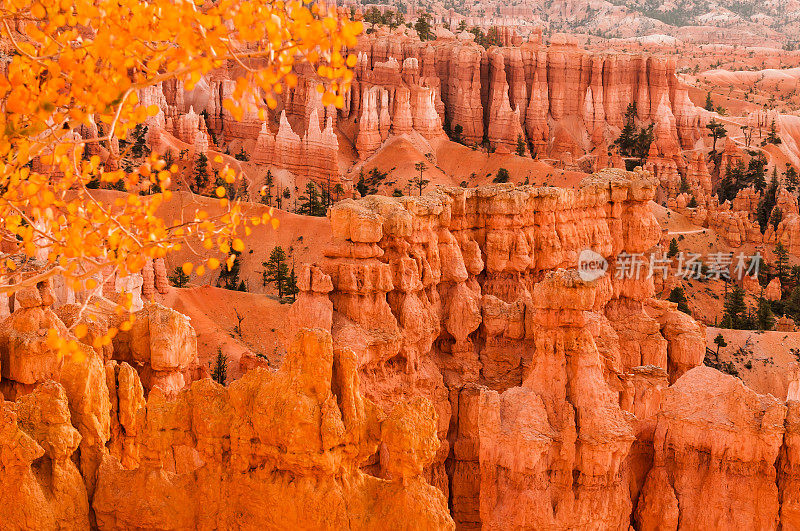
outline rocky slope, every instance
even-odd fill
[[[741,162],[747,166],[759,157],[766,157],[765,173],[785,173],[790,166],[800,166],[800,128],[796,117],[762,109],[749,102],[736,117],[695,106],[697,90],[676,74],[677,55],[583,50],[573,37],[555,33],[547,46],[537,37],[527,42],[488,49],[475,43],[473,34],[439,31],[435,40],[421,41],[410,29],[377,26],[350,51],[357,57],[352,86],[344,93],[341,109],[323,106],[317,89],[321,82],[313,71],[301,65],[296,68],[297,84],[287,88],[275,111],[254,100],[242,117],[234,117],[221,106],[237,67],[220,68],[187,93],[178,82],[145,89],[139,99],[159,106],[163,111],[149,122],[148,138],[155,151],[169,151],[182,160],[187,174],[192,175],[201,152],[215,159],[223,149],[250,161],[222,159],[243,172],[237,188],[254,198],[271,170],[269,204],[279,206],[300,199],[310,179],[338,198],[356,196],[355,185],[370,170],[386,173],[382,192],[411,191],[415,178],[441,184],[489,182],[500,167],[510,170],[515,181],[549,183],[559,175],[589,173],[608,167],[622,168],[642,164],[659,179],[658,202],[691,218],[696,225],[716,230],[732,248],[781,242],[794,254],[800,253],[800,212],[795,201],[780,200],[781,224],[768,231],[757,223],[755,211],[765,194],[743,185],[737,197],[721,202],[715,197],[727,172]],[[634,134],[653,128],[648,152],[637,155],[619,148],[616,142],[627,124]],[[705,127],[713,120],[727,128],[727,138],[712,142]],[[779,143],[761,145],[772,126]],[[703,83],[716,83],[710,73]]]
[[[654,301],[651,280],[614,279],[609,275],[587,282],[574,271],[580,250],[589,247],[612,261],[619,251],[642,252],[658,242],[660,232],[646,205],[656,190],[649,174],[606,171],[586,180],[577,190],[497,187],[447,190],[421,198],[370,198],[339,204],[330,212],[334,233],[340,241],[325,251],[326,258],[301,273],[301,294],[290,315],[292,326],[330,327],[336,344],[353,348],[361,361],[362,384],[368,396],[387,406],[407,395],[428,395],[439,413],[440,452],[429,473],[430,480],[449,495],[452,514],[460,528],[542,528],[622,528],[648,517],[638,498],[652,471],[654,440],[662,392],[701,362],[705,353],[704,328],[666,302]]]
[[[256,368],[224,388],[205,378],[177,389],[177,376],[141,377],[168,370],[178,374],[193,348],[190,332],[179,318],[146,301],[141,326],[106,349],[82,346],[82,358],[59,359],[40,338],[45,326],[62,326],[49,285],[14,295],[13,312],[0,326],[3,401],[0,446],[0,518],[15,528],[185,529],[199,527],[333,528],[554,529],[747,528],[774,529],[797,525],[796,403],[753,392],[736,379],[700,365],[705,354],[705,327],[653,296],[652,278],[616,278],[616,258],[620,252],[645,252],[658,243],[661,233],[649,206],[657,186],[650,173],[604,170],[571,189],[520,187],[445,188],[422,197],[370,197],[338,203],[330,213],[334,239],[316,262],[299,268],[300,296],[290,310],[286,334],[294,338],[278,371]],[[583,279],[575,266],[586,247],[609,261],[608,274]]]
[[[135,529],[258,528],[373,529],[454,529],[443,494],[420,478],[424,467],[434,458],[439,444],[436,435],[436,414],[429,400],[417,396],[395,406],[388,415],[360,394],[356,355],[350,349],[334,349],[329,331],[307,329],[299,333],[279,371],[256,369],[226,388],[206,378],[185,388],[172,400],[165,395],[171,384],[157,381],[147,400],[137,372],[126,362],[106,361],[90,346],[81,344],[80,354],[62,358],[38,340],[53,325],[68,334],[49,306],[53,296],[47,283],[14,295],[23,306],[3,322],[0,349],[2,355],[4,392],[12,388],[17,400],[0,402],[0,520],[7,529]],[[178,344],[184,340],[180,331],[151,318],[148,326],[166,342]],[[381,461],[383,477],[363,473],[358,466],[371,456]],[[21,377],[20,367],[26,367],[24,383],[8,379]]]
[[[423,42],[399,32],[390,35],[380,29],[361,39],[358,46],[359,60],[349,106],[345,107],[344,116],[361,116],[358,125],[359,136],[375,137],[380,120],[363,119],[386,107],[386,118],[393,124],[395,92],[420,85],[434,91],[434,101],[427,109],[437,108],[442,124],[452,131],[459,126],[463,142],[480,144],[485,140],[494,148],[515,149],[520,138],[530,152],[541,158],[559,158],[568,152],[576,159],[594,151],[594,158],[606,152],[624,124],[624,116],[630,102],[636,104],[639,121],[657,124],[657,143],[668,158],[694,145],[699,138],[700,114],[689,100],[687,92],[674,75],[674,60],[652,56],[620,54],[610,56],[589,53],[579,48],[574,40],[562,35],[553,36],[549,48],[532,42],[515,47],[485,49],[472,42],[472,35],[464,33],[457,38]],[[380,106],[375,98],[364,97],[360,92],[375,90],[375,85],[388,94],[388,104]],[[373,153],[377,144],[364,142],[356,146],[362,156]],[[414,116],[430,112],[415,109]]]

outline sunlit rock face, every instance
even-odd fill
[[[568,153],[576,158],[595,151],[595,156],[602,158],[624,124],[628,105],[635,104],[637,121],[654,124],[654,156],[666,161],[680,155],[682,149],[692,149],[701,137],[702,115],[688,98],[688,89],[675,77],[675,59],[639,54],[599,54],[580,49],[574,39],[565,35],[553,35],[549,47],[533,41],[515,46],[483,48],[472,41],[471,36],[422,42],[414,35],[398,30],[390,32],[378,27],[373,33],[361,37],[355,51],[358,57],[353,86],[346,97],[343,118],[358,117],[359,140],[356,146],[362,158],[372,154],[386,137],[380,133],[389,127],[398,133],[409,132],[405,92],[410,90],[412,95],[432,91],[432,105],[412,105],[413,127],[427,137],[447,124],[450,131],[460,125],[461,140],[468,144],[480,144],[486,139],[493,148],[515,150],[520,139],[533,155],[560,158]],[[418,120],[427,124],[419,128]],[[441,120],[435,120],[434,109]]]
[[[658,185],[650,173],[607,170],[588,177],[574,190],[499,185],[474,189],[444,188],[422,197],[389,198],[377,196],[339,202],[330,213],[335,241],[307,271],[300,296],[312,311],[292,308],[291,327],[330,321],[334,344],[352,348],[358,357],[363,392],[386,409],[409,396],[421,395],[430,399],[438,414],[439,451],[426,473],[431,482],[450,495],[452,517],[463,528],[627,528],[653,461],[653,428],[664,388],[701,363],[705,352],[705,329],[671,304],[654,300],[652,279],[643,276],[619,279],[614,273],[619,253],[644,253],[658,243],[661,231],[647,206]],[[581,252],[589,248],[608,263],[609,273],[584,280],[577,269]],[[382,461],[369,466],[383,470]]]

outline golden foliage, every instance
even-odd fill
[[[232,96],[223,106],[239,120],[246,100],[274,109],[278,93],[297,82],[292,70],[295,61],[310,61],[326,81],[323,103],[342,105],[342,93],[350,84],[355,57],[342,54],[345,48],[354,45],[362,25],[302,1],[220,0],[213,2],[174,0],[52,0],[46,1],[6,0],[0,4],[0,45],[11,59],[0,76],[0,192],[0,292],[9,293],[55,275],[62,275],[73,290],[99,290],[102,284],[95,279],[140,272],[148,259],[161,258],[192,240],[225,254],[241,247],[240,234],[248,234],[250,224],[277,222],[268,215],[248,219],[241,204],[223,197],[218,199],[221,210],[215,216],[199,210],[178,222],[159,218],[158,211],[171,197],[169,187],[177,167],[167,168],[155,153],[133,171],[114,170],[97,156],[84,157],[84,147],[90,143],[111,150],[114,142],[128,138],[134,127],[160,112],[157,106],[139,104],[140,93],[148,87],[177,79],[189,90],[207,73],[226,66],[240,73]],[[15,273],[21,257],[40,257],[47,265],[30,275]],[[124,186],[124,193],[102,193],[86,188],[91,181]],[[228,183],[235,182],[233,169],[226,167],[219,173]],[[219,266],[220,260],[212,257],[206,263],[211,270]],[[65,348],[65,339],[54,338],[54,347]],[[85,138],[87,131],[102,131],[93,138]],[[138,193],[153,188],[159,193]]]

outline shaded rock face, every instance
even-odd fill
[[[788,465],[787,459],[778,461],[779,452],[788,455],[791,451],[791,439],[787,436],[784,443],[784,432],[795,428],[796,422],[791,416],[787,419],[787,406],[770,395],[759,395],[745,387],[740,380],[707,367],[698,367],[688,372],[671,387],[664,391],[654,435],[654,464],[645,482],[635,516],[636,522],[644,529],[675,529],[682,528],[705,529],[777,529],[780,521],[784,528],[792,528],[797,525],[790,489],[795,488],[789,475],[777,482],[776,460],[782,467]],[[788,502],[785,517],[781,518],[780,504],[782,499]]]
[[[364,394],[386,409],[407,396],[422,395],[430,399],[438,414],[439,451],[427,474],[430,481],[448,494],[453,517],[462,528],[626,528],[652,457],[652,418],[658,410],[660,390],[700,363],[705,353],[705,329],[669,303],[653,301],[653,281],[644,273],[637,278],[616,278],[616,257],[620,252],[643,253],[657,244],[661,233],[647,206],[658,185],[649,173],[606,170],[589,177],[573,190],[502,185],[474,189],[442,188],[436,193],[414,198],[371,197],[340,202],[330,210],[336,242],[324,251],[326,257],[303,273],[300,300],[313,301],[313,312],[292,311],[290,327],[299,328],[312,316],[315,323],[330,322],[334,343],[356,351]],[[580,252],[590,248],[609,261],[609,273],[593,280],[583,280],[576,270]],[[383,461],[373,464],[385,474]]]
[[[62,334],[66,333],[66,327],[51,308],[54,301],[54,294],[49,282],[44,282],[35,287],[26,288],[14,293],[14,303],[16,311],[0,323],[0,371],[3,393],[12,397],[17,393],[39,382],[59,376],[64,361],[57,356],[50,346],[48,339],[49,330],[53,329]]]
[[[705,328],[667,302],[653,299],[651,280],[610,276],[584,280],[576,270],[578,250],[590,246],[612,263],[619,252],[643,252],[657,242],[658,234],[645,206],[656,186],[647,172],[604,171],[585,180],[575,191],[497,186],[469,190],[445,188],[421,198],[368,198],[340,203],[330,213],[336,241],[317,264],[303,269],[302,291],[331,325],[335,345],[352,347],[357,356],[363,392],[387,408],[411,395],[428,395],[439,414],[440,449],[426,475],[449,496],[451,514],[459,529],[791,529],[800,523],[797,439],[800,407],[749,390],[737,379],[701,365],[705,350]],[[384,456],[370,467],[382,475],[393,475]],[[304,311],[292,308],[292,326],[303,326]]]
[[[78,468],[71,458],[82,438],[71,423],[70,413],[64,388],[52,381],[47,381],[38,386],[34,392],[14,402],[0,402],[0,503],[0,515],[5,529],[89,529],[89,506],[86,488]]]
[[[473,42],[457,39],[442,39],[426,42],[398,32],[389,33],[380,29],[360,39],[355,50],[359,58],[352,87],[342,117],[360,117],[360,127],[371,140],[356,146],[363,157],[379,146],[380,102],[364,91],[364,87],[373,87],[389,94],[389,104],[385,119],[407,123],[404,104],[393,105],[399,89],[417,91],[427,86],[435,92],[434,102],[443,123],[452,129],[461,125],[463,141],[469,144],[489,141],[492,146],[515,149],[518,138],[523,139],[532,154],[542,157],[559,157],[568,152],[577,158],[594,151],[599,158],[619,134],[628,104],[636,104],[638,121],[655,125],[655,154],[665,160],[680,155],[682,149],[692,149],[700,137],[701,114],[689,100],[687,89],[676,78],[674,59],[642,55],[605,55],[588,53],[568,38],[553,38],[549,47],[534,42],[519,46],[484,49]],[[413,109],[415,128],[418,115],[428,111]],[[397,101],[405,102],[402,94]]]
[[[429,401],[420,397],[400,404],[387,415],[359,393],[356,355],[348,349],[334,349],[329,331],[307,330],[300,331],[279,371],[255,369],[226,388],[205,379],[166,402],[158,390],[152,393],[146,408],[139,412],[140,461],[138,467],[127,469],[115,458],[107,455],[102,465],[93,505],[100,529],[162,528],[166,529],[215,528],[316,529],[376,529],[381,528],[454,529],[443,493],[421,480],[421,471],[434,457],[437,447],[435,414]],[[359,464],[380,450],[389,480],[370,476],[359,470]],[[161,496],[147,495],[156,484]]]
[[[444,495],[421,477],[439,449],[436,413],[430,401],[420,396],[401,402],[387,414],[360,394],[356,355],[349,349],[334,349],[329,331],[307,329],[300,331],[279,371],[255,370],[226,388],[205,378],[182,391],[170,401],[159,386],[154,388],[147,403],[136,371],[125,362],[107,361],[104,370],[97,352],[87,347],[84,360],[65,358],[59,382],[43,380],[13,402],[0,402],[0,521],[10,529],[157,529],[238,528],[290,529],[455,529]],[[370,458],[381,461],[385,477],[369,476],[359,467]]]
[[[120,331],[113,339],[114,359],[126,362],[137,368],[146,390],[158,387],[169,396],[173,396],[184,387],[186,383],[193,380],[192,373],[199,368],[196,334],[185,315],[156,303],[147,303],[143,309],[135,314],[136,318],[131,329],[127,331]]]

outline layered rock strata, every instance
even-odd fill
[[[0,401],[0,521],[11,529],[134,529],[257,528],[374,529],[394,528],[454,530],[443,493],[424,481],[423,473],[438,451],[437,417],[430,400],[412,396],[386,413],[360,394],[356,355],[348,349],[334,349],[329,331],[301,330],[278,372],[256,369],[227,388],[206,379],[183,390],[175,399],[168,399],[160,387],[153,388],[147,401],[137,373],[129,364],[110,361],[104,365],[95,349],[80,342],[78,353],[63,357],[56,351],[42,352],[35,342],[21,343],[10,335],[17,348],[9,351],[7,342],[0,343],[0,351],[11,367],[38,362],[49,369],[26,388],[4,378],[2,383],[16,394],[14,402]],[[20,301],[29,301],[3,322],[4,329],[25,335],[24,323],[47,288],[16,293]],[[151,346],[156,326],[164,328],[158,336],[169,343],[182,344],[182,334],[160,320],[149,320]],[[369,476],[359,466],[368,461],[381,462],[382,477]],[[73,339],[61,324],[59,330],[66,339]],[[133,344],[145,338],[133,332]]]
[[[93,506],[100,529],[160,528],[164,529],[215,528],[248,528],[381,529],[390,528],[455,529],[442,493],[421,479],[423,468],[434,456],[437,446],[435,414],[429,401],[419,397],[398,405],[387,415],[360,394],[355,353],[346,349],[334,349],[329,333],[318,329],[301,331],[277,373],[256,368],[226,388],[208,380],[197,382],[171,402],[154,393],[140,416],[140,464],[128,470],[115,458],[107,455],[101,468]],[[386,474],[386,480],[364,474],[357,465],[378,452]],[[159,496],[130,495],[156,488]]]
[[[451,130],[460,125],[463,142],[481,144],[485,139],[494,147],[504,146],[514,150],[521,135],[533,154],[544,157],[556,157],[568,152],[577,158],[598,149],[604,150],[618,136],[628,105],[635,104],[639,123],[654,125],[657,151],[666,159],[680,154],[682,149],[693,149],[700,138],[703,116],[689,100],[687,88],[677,80],[674,59],[654,56],[593,54],[579,48],[573,39],[554,35],[548,48],[536,42],[519,46],[484,49],[467,38],[449,39],[422,42],[402,31],[391,33],[380,29],[361,38],[354,52],[359,57],[352,90],[347,99],[343,117],[364,117],[375,99],[363,96],[363,86],[376,87],[389,92],[389,119],[394,120],[392,101],[399,87],[430,87],[436,94],[435,101],[441,100],[442,120]],[[363,149],[369,152],[374,146],[364,144]]]
[[[372,197],[341,202],[330,211],[335,242],[308,272],[300,297],[314,302],[315,325],[330,322],[335,344],[350,347],[357,353],[364,392],[387,409],[403,396],[428,396],[439,414],[440,450],[428,474],[431,482],[449,494],[453,516],[460,526],[494,528],[513,520],[518,526],[568,528],[596,525],[614,529],[629,521],[635,501],[626,481],[632,464],[626,462],[640,430],[634,411],[643,411],[641,422],[653,415],[653,404],[637,405],[636,376],[646,364],[663,373],[661,388],[702,362],[705,351],[704,329],[669,303],[653,301],[653,284],[646,271],[617,279],[619,253],[642,253],[659,243],[660,230],[646,203],[654,196],[657,183],[647,172],[604,171],[585,179],[576,189],[495,186],[475,189],[445,188],[421,198]],[[575,269],[585,248],[610,263],[610,272],[594,280],[582,280]],[[301,308],[291,316],[292,327],[304,326],[307,318]],[[639,484],[648,468],[644,457],[635,462]],[[520,485],[541,485],[536,492],[520,491]],[[542,433],[527,443],[531,433]]]

